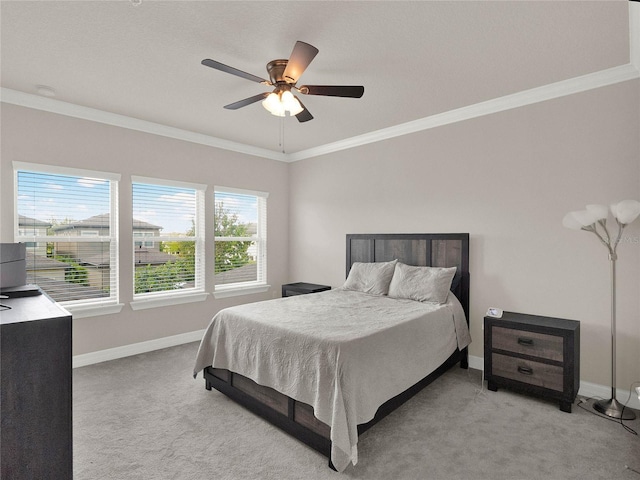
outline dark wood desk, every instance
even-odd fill
[[[23,298],[1,299],[0,303],[12,308],[0,311],[0,359],[1,395],[0,402],[1,430],[0,444],[1,478],[14,480],[31,479],[71,480],[73,475],[72,448],[72,361],[71,348],[72,328],[71,315],[45,294]]]

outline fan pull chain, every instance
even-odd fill
[[[285,117],[281,117],[280,128],[280,133],[279,146],[281,149],[282,153],[285,153],[284,138],[284,123]]]

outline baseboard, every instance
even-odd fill
[[[469,363],[469,367],[475,369],[479,370],[484,371],[484,361],[483,357],[480,357],[469,355],[468,359]]]
[[[578,395],[589,398],[603,399],[607,399],[611,398],[611,387],[609,387],[581,380]],[[631,408],[640,409],[640,400],[634,390],[632,394],[630,394],[630,390],[625,390],[617,387],[616,392],[616,397],[619,402]],[[469,355],[469,367],[475,369],[484,371],[484,361],[483,357],[473,356]]]
[[[587,398],[606,399],[611,398],[611,386],[605,386],[584,381],[580,381],[580,388],[578,394]],[[616,388],[616,397],[619,402],[631,408],[640,409],[640,400],[634,391],[626,390],[620,388]]]
[[[76,368],[144,353],[152,351],[198,341],[200,341],[204,333],[204,330],[200,330],[176,335],[118,347],[73,356],[73,368]]]

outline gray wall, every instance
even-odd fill
[[[281,283],[286,283],[288,268],[288,164],[226,151],[210,147],[93,122],[2,103],[1,183],[0,236],[3,242],[11,242],[14,210],[12,160],[121,173],[120,194],[120,251],[121,301],[127,303],[120,314],[75,319],[73,323],[73,354],[77,355],[204,329],[219,309],[235,304],[268,299],[279,295]],[[132,300],[133,268],[131,207],[131,175],[135,175],[207,184],[206,223],[207,233],[213,233],[213,185],[268,191],[268,281],[272,287],[267,293],[216,300],[210,294],[207,301],[135,311],[127,304]],[[210,241],[207,250],[207,260],[213,258],[213,249]],[[213,284],[208,280],[207,291],[212,292]]]
[[[2,121],[0,239],[12,242],[13,203],[12,160],[118,172],[122,174],[120,227],[123,240],[131,234],[130,175],[137,175],[269,191],[268,273],[271,290],[265,294],[230,298],[133,312],[127,304],[120,314],[74,320],[74,355],[200,330],[220,308],[243,302],[262,300],[279,295],[280,284],[290,281],[309,281],[339,286],[344,280],[344,249],[346,233],[419,232],[469,232],[471,236],[471,355],[482,357],[482,318],[487,307],[575,319],[582,321],[582,380],[609,385],[609,267],[606,252],[593,235],[564,229],[560,223],[565,212],[583,208],[586,203],[608,203],[628,198],[640,198],[640,81],[636,80],[289,164],[6,104],[2,104]],[[640,221],[626,229],[618,265],[618,387],[625,388],[640,378]],[[122,302],[132,300],[132,253],[126,240],[121,245]]]
[[[345,275],[344,257],[345,233],[376,233],[469,232],[471,241],[471,355],[483,357],[482,320],[487,308],[492,305],[506,310],[581,320],[582,379],[602,385],[610,385],[610,325],[609,264],[606,250],[592,234],[564,229],[561,223],[564,214],[593,202],[607,204],[628,198],[640,199],[640,82],[637,80],[457,123],[291,164],[290,194],[290,280],[341,285]],[[618,275],[618,387],[627,389],[640,375],[640,220],[627,229],[619,250]]]

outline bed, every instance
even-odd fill
[[[357,437],[457,363],[468,368],[469,236],[464,234],[347,234],[346,262],[347,279],[343,287],[323,292],[236,306],[218,312],[204,334],[197,356],[194,376],[202,370],[207,390],[216,389],[328,457],[330,467],[342,472],[350,463],[357,464]],[[423,299],[424,289],[411,288],[416,277],[422,282],[425,275],[435,275],[440,285],[429,280],[429,284],[438,286]]]

